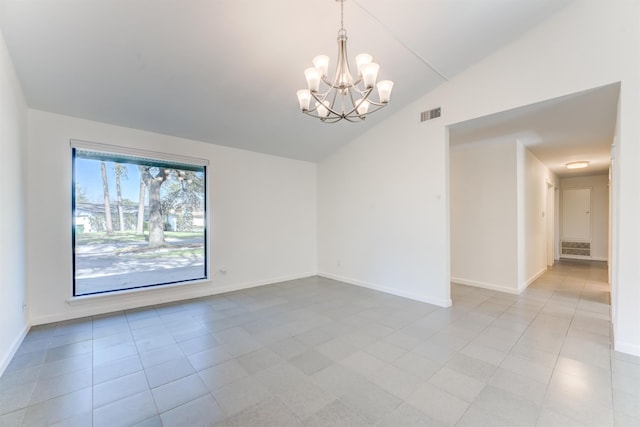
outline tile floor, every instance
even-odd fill
[[[456,285],[452,287],[453,308],[445,309],[317,277],[292,281],[211,297],[32,328],[0,381],[0,426],[185,426],[422,426],[445,425],[468,426],[640,426],[640,359],[610,351],[609,295],[604,264],[561,262],[519,296]]]

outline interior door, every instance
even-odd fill
[[[580,188],[578,189],[567,189],[563,190],[562,199],[562,240],[568,241],[591,242],[591,188]]]

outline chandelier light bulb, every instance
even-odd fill
[[[303,111],[308,111],[309,109],[311,97],[310,91],[306,89],[301,90],[297,91],[297,95],[300,108]]]
[[[380,103],[388,103],[389,101],[393,86],[393,82],[389,80],[384,80],[377,83],[377,86]]]
[[[375,85],[379,69],[379,65],[376,63],[370,62],[372,63],[364,64],[361,68],[363,81],[366,88],[369,89]]]
[[[358,73],[359,76],[362,76],[362,66],[371,63],[373,59],[372,56],[366,53],[363,53],[356,56],[356,61]]]
[[[329,101],[326,100],[321,103],[316,102],[316,105],[318,114],[321,118],[325,118],[328,117],[329,113],[329,109],[326,107],[329,107]]]
[[[360,103],[357,108],[357,113],[362,116],[367,114],[369,107],[370,104],[368,100],[364,99],[360,102]]]
[[[312,61],[315,68],[319,69],[321,73],[321,76],[325,76],[327,75],[329,62],[330,60],[328,56],[324,55],[319,55],[315,57],[314,57]]]
[[[321,72],[318,68],[310,67],[305,70],[305,75],[307,82],[309,91],[314,92],[318,92],[321,78]]]

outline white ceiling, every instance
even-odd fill
[[[449,132],[450,146],[499,140],[519,141],[551,170],[563,178],[583,175],[606,174],[608,171],[617,115],[617,108],[619,93],[619,84],[613,84],[599,88],[554,99],[472,120],[451,126]],[[589,161],[589,166],[585,169],[568,170],[565,164],[574,161]]]
[[[305,86],[303,72],[315,54],[326,53],[334,60],[337,50],[335,39],[339,28],[339,3],[329,0],[0,0],[0,24],[30,107],[63,114],[303,160],[318,161],[381,120],[520,35],[566,5],[571,0],[349,0],[345,2],[345,24],[349,37],[349,57],[366,50],[381,65],[380,78],[396,81],[390,105],[361,123],[324,124],[298,112],[295,91]]]

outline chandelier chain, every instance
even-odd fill
[[[341,0],[341,30],[344,30],[344,0]]]

